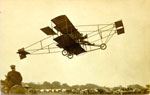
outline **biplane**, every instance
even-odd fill
[[[124,28],[122,20],[117,21],[113,23],[107,24],[103,24],[85,25],[80,25],[75,27],[70,21],[66,15],[61,15],[51,20],[51,27],[48,26],[40,29],[40,30],[44,32],[48,37],[47,37],[28,46],[24,48],[19,49],[17,53],[19,54],[21,60],[22,59],[26,58],[27,55],[31,55],[44,54],[55,53],[62,52],[63,57],[64,56],[66,56],[70,59],[73,58],[73,55],[78,55],[89,52],[101,49],[101,50],[105,50],[107,48],[107,44],[110,39],[111,39],[113,35],[117,34],[119,35],[125,33],[124,30]],[[52,39],[49,41],[48,40],[47,44],[43,43],[48,39]],[[38,44],[39,46],[36,46]],[[35,45],[36,47],[34,47]],[[51,41],[51,44],[50,42]],[[33,47],[35,48],[32,48]]]

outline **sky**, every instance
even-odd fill
[[[150,84],[150,44],[150,34],[149,30],[150,26],[150,14],[149,10],[150,6],[150,0],[0,0],[0,78],[5,80],[5,76],[10,69],[10,65],[12,64],[16,65],[16,70],[22,74],[23,78],[23,82],[30,82],[41,83],[44,81],[50,81],[48,82],[58,81],[62,83],[67,83],[70,85],[91,83],[100,85],[101,86],[115,86],[122,85],[124,86],[132,84],[139,84],[145,86],[146,84]],[[76,56],[72,59],[65,58],[61,53],[41,55],[29,55],[26,59],[20,60],[18,55],[16,53],[19,48],[25,47],[48,36],[39,29],[47,26],[51,26],[51,19],[52,19],[60,15],[66,15],[74,25],[101,24],[106,24],[112,23],[119,20],[122,20],[125,28],[125,34],[119,35],[114,35],[107,45],[107,49],[103,51],[101,50],[94,51],[83,55]]]

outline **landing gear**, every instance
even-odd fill
[[[100,49],[105,50],[107,47],[108,46],[104,43],[103,42],[100,46]]]
[[[71,59],[73,58],[73,54],[68,52],[69,51],[63,50],[62,53],[63,56],[67,56],[70,60]]]
[[[74,58],[73,57],[73,54],[69,54],[66,56],[70,59]]]
[[[69,53],[65,50],[63,50],[62,53],[63,56],[67,56],[68,54]]]

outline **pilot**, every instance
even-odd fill
[[[11,65],[11,67],[10,65],[11,71],[9,71],[6,77],[6,79],[8,83],[7,86],[8,84],[8,92],[9,90],[9,89],[15,85],[21,85],[22,81],[22,77],[20,73],[19,72],[15,70],[15,65]]]

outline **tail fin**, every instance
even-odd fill
[[[20,59],[22,59],[26,58],[26,55],[29,54],[31,54],[23,49],[25,48],[20,48],[22,49],[19,49],[17,53],[19,54]]]

